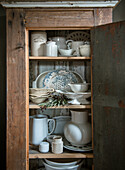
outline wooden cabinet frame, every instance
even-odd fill
[[[7,14],[7,21],[6,19],[7,27],[7,169],[12,170],[22,170],[29,169],[29,143],[28,139],[29,133],[29,95],[28,91],[29,91],[28,87],[29,82],[28,78],[29,72],[28,61],[29,63],[28,52],[28,37],[27,37],[29,28],[35,30],[42,29],[68,29],[76,30],[85,29],[89,29],[94,26],[112,22],[112,8],[78,8],[72,9],[74,8],[62,9],[64,8],[56,9],[25,9],[21,8],[19,9],[14,8],[10,8],[6,10]],[[108,17],[104,17],[106,13]],[[49,20],[46,18],[49,17]]]

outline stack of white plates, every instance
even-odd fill
[[[45,165],[45,169],[48,170],[65,170],[63,169],[68,170],[80,170],[81,167],[83,163],[84,162],[80,159],[44,159],[43,164]]]

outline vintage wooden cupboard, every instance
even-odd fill
[[[125,40],[122,34],[124,33],[125,23],[121,23],[102,26],[95,28],[91,27],[95,26],[113,22],[112,21],[112,8],[66,8],[68,9],[59,8],[44,9],[10,8],[6,9],[7,19],[7,94],[7,169],[11,170],[28,169],[29,167],[29,159],[40,158],[83,158],[94,158],[94,168],[103,170],[112,169],[124,169],[125,167],[124,159],[125,153],[124,151],[125,147],[124,143],[125,143],[124,131],[125,129],[123,120],[125,116],[124,111],[125,106],[124,101],[125,97],[124,96],[124,81],[123,77],[125,73],[123,65],[124,61],[124,50]],[[83,109],[87,107],[92,109],[92,117],[94,157],[92,153],[64,153],[59,155],[53,154],[29,154],[29,109],[36,109],[38,106],[29,105],[29,59],[32,60],[36,59],[43,60],[75,60],[90,60],[92,64],[92,100],[91,105],[85,106],[79,106]],[[88,59],[79,57],[70,59],[66,58],[46,58],[41,56],[40,58],[29,57],[29,46],[28,44],[29,40],[28,35],[31,30],[91,30],[91,37],[92,53],[91,58]]]

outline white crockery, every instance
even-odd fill
[[[73,166],[77,164],[82,160],[80,159],[44,159],[47,164],[58,167],[63,166],[68,166],[66,167],[70,166]]]
[[[56,42],[50,41],[49,41],[45,44],[44,44],[43,48],[44,50],[43,55],[46,56],[55,56],[56,58],[57,54],[57,47]]]
[[[64,37],[53,37],[48,39],[52,39],[50,40],[55,41],[59,50],[60,47],[62,49],[66,49],[67,48],[66,43],[66,38]]]
[[[43,95],[48,95],[46,94],[50,93],[54,92],[54,89],[50,88],[51,89],[39,88],[30,88],[29,90],[29,94],[33,95],[36,96],[34,95],[38,96]]]
[[[29,122],[29,140],[31,144],[35,145],[39,145],[47,136],[48,134],[49,136],[52,132],[53,134],[53,132],[55,128],[55,120],[53,119],[48,119],[47,116],[43,115],[38,115],[36,116],[30,116],[29,119],[30,117]],[[51,121],[53,121],[53,127],[50,133],[48,131],[48,123]]]
[[[83,45],[84,42],[82,41],[78,41],[68,40],[67,43],[67,45],[75,51],[77,52],[75,52],[77,56],[81,55],[79,53],[79,48],[82,44]]]
[[[30,96],[30,99],[33,103],[38,104],[39,104],[45,101],[48,97],[49,96],[37,96],[39,97],[35,96],[37,97],[33,96]]]
[[[53,137],[52,146],[52,152],[56,154],[61,154],[63,151],[63,144],[62,137],[60,136],[55,136]]]
[[[90,55],[90,44],[85,44],[83,45],[82,45],[79,47],[80,51],[80,55],[83,56],[89,57]]]
[[[75,84],[71,83],[73,84],[68,84],[71,88],[72,91],[76,93],[83,92],[87,91],[88,89],[89,83],[79,83]]]
[[[74,146],[82,146],[90,142],[92,137],[91,134],[92,136],[91,132],[92,134],[91,129],[92,131],[90,123],[88,121],[88,112],[86,111],[76,111],[72,110],[71,112],[72,116],[72,120],[65,125],[64,130],[64,135],[67,140]]]
[[[81,165],[82,167],[83,162],[82,160],[79,164],[72,166],[65,166],[61,165],[63,166],[60,166],[56,167],[58,166],[53,166],[46,163],[45,162],[44,160],[43,163],[45,166],[46,170],[76,170],[80,169]]]
[[[35,31],[31,33],[31,55],[34,56],[42,56],[43,54],[43,45],[47,40],[47,36],[46,32],[42,31]]]
[[[67,122],[71,120],[71,117],[69,116],[56,116],[58,117],[53,117],[54,121],[55,119],[56,125],[56,126],[54,130],[53,134],[63,135],[64,133],[64,126]],[[49,127],[51,128],[52,124],[51,126],[51,123]]]
[[[41,142],[39,145],[39,150],[40,152],[45,153],[49,152],[49,142]]]
[[[59,49],[60,54],[63,56],[63,55],[66,56],[71,56],[73,54],[74,50],[72,49]]]

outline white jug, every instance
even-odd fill
[[[29,125],[29,142],[34,145],[39,145],[46,137],[52,133],[53,133],[53,132],[55,128],[55,120],[53,119],[48,119],[47,116],[43,115],[39,115],[35,116],[30,116]],[[48,123],[51,121],[53,121],[53,127],[50,133],[48,133]]]
[[[90,123],[88,121],[88,112],[86,111],[74,111],[72,110],[71,112],[72,116],[72,120],[67,123],[64,128],[64,135],[65,137],[72,145],[77,146],[82,146],[90,142],[91,142],[92,136],[92,131]]]
[[[52,39],[50,40],[55,41],[59,50],[59,48],[62,49],[66,49],[67,47],[66,42],[66,38],[64,37],[53,37],[48,39]]]

